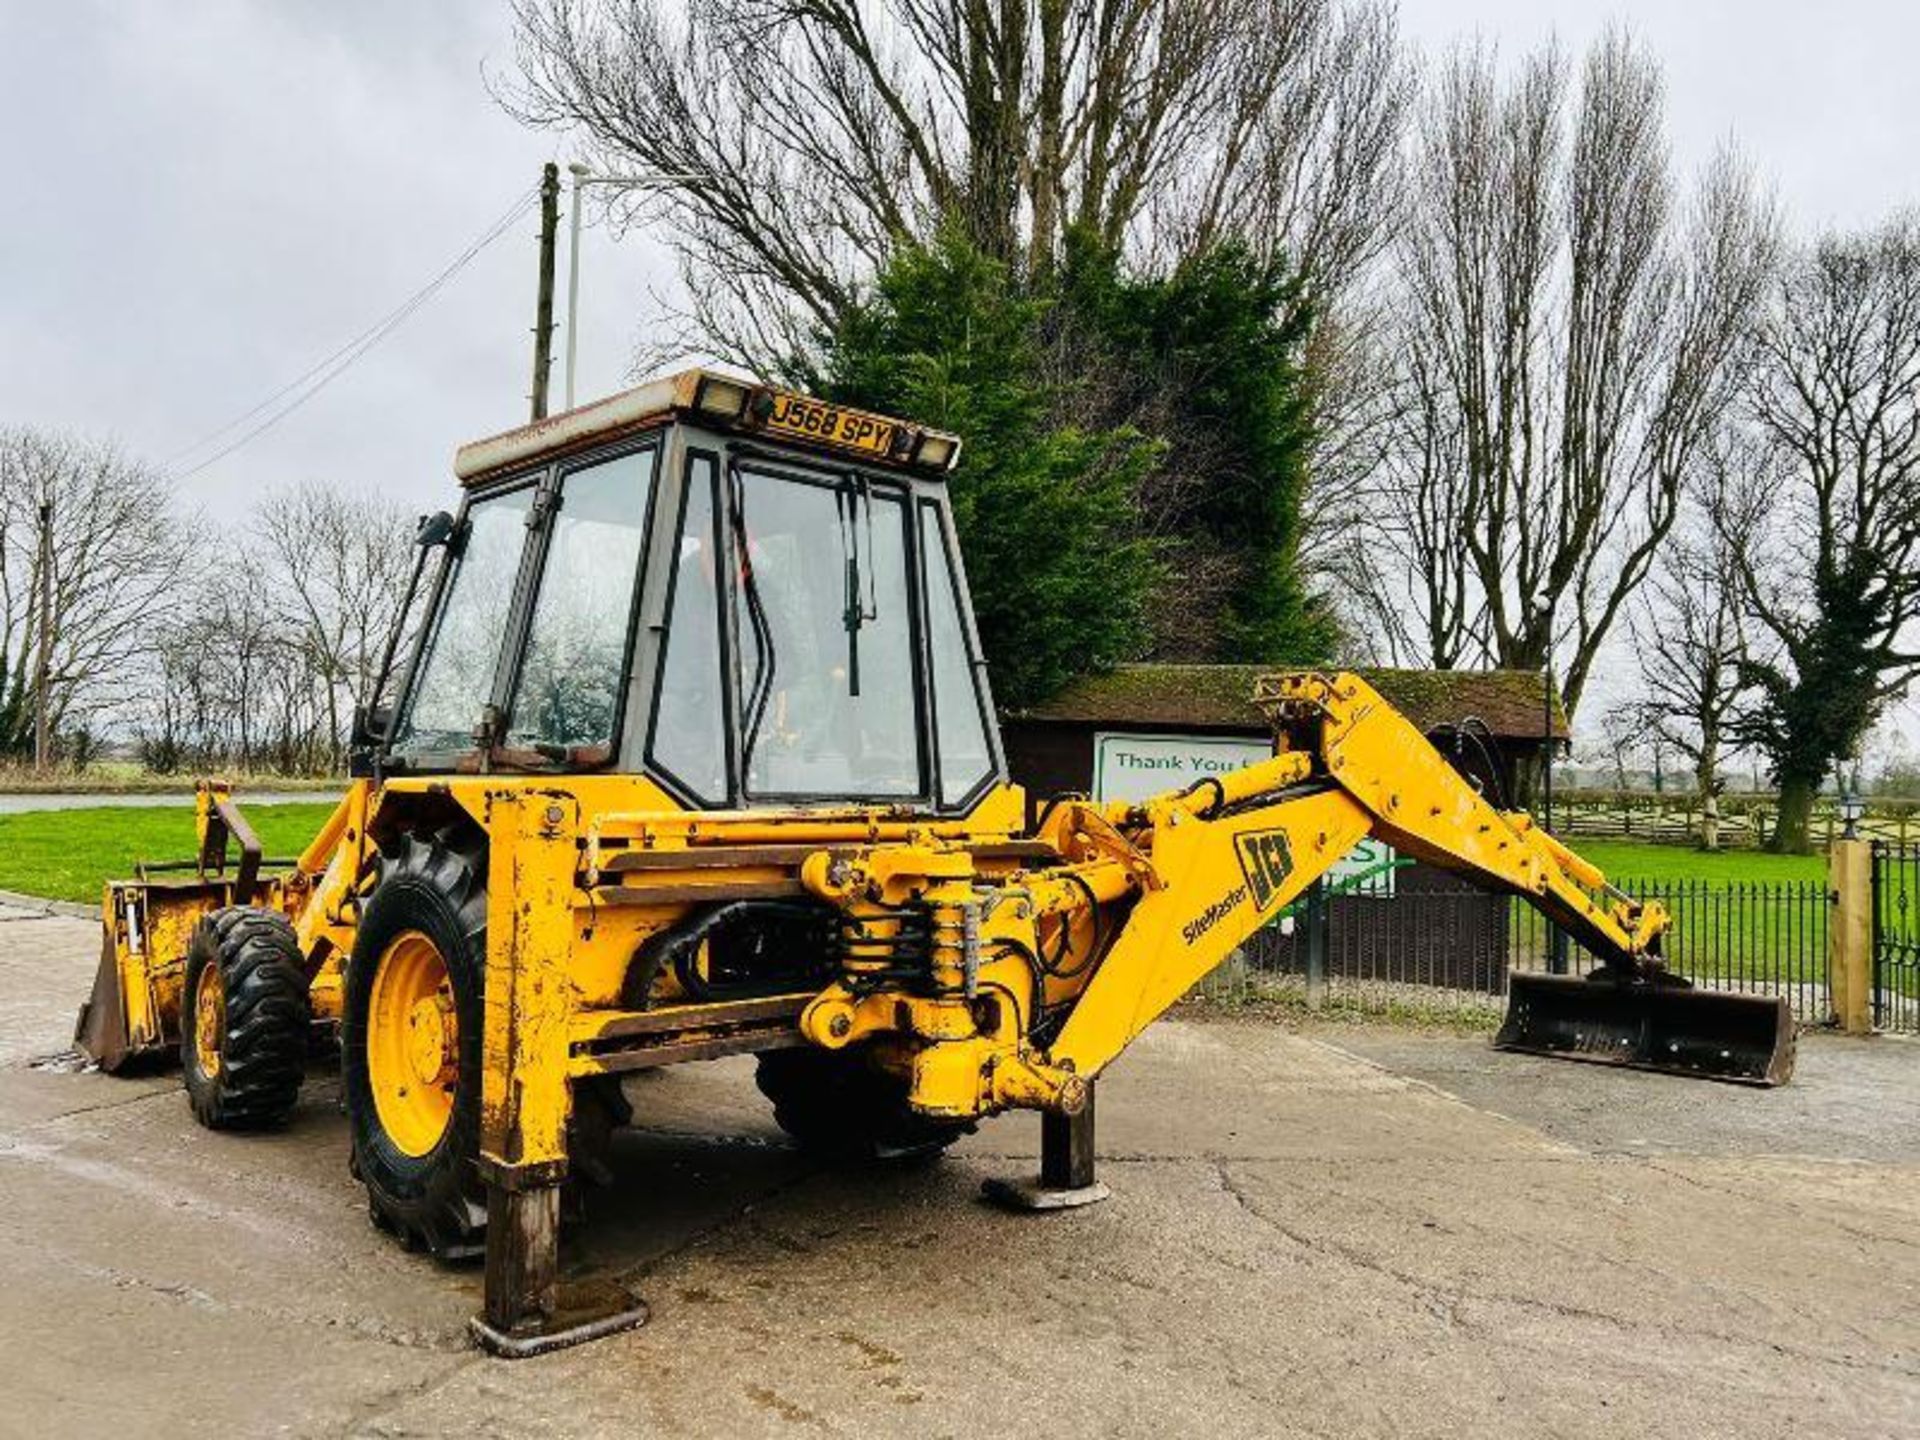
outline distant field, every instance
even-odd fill
[[[158,775],[131,761],[111,760],[99,762],[80,771],[59,767],[45,774],[17,764],[0,765],[0,794],[83,793],[120,794],[193,794],[194,775],[186,773]],[[313,791],[336,793],[345,788],[345,778],[223,772],[218,772],[235,786],[237,793],[267,790],[284,792]]]
[[[105,879],[130,877],[135,861],[190,860],[196,847],[191,798],[184,797],[179,808],[93,808],[0,815],[0,888],[47,898],[91,903],[98,901]],[[257,831],[268,858],[290,857],[302,850],[334,807],[329,803],[247,805],[244,812]]]

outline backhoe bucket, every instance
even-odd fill
[[[1623,981],[1598,971],[1591,977],[1526,974],[1510,975],[1508,1014],[1493,1044],[1500,1049],[1764,1086],[1783,1084],[1791,1077],[1795,1057],[1795,1027],[1789,1004],[1781,998],[1696,988],[1678,977]]]

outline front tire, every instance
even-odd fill
[[[181,1051],[184,1083],[196,1120],[213,1130],[261,1130],[284,1126],[296,1107],[309,1041],[311,1002],[303,958],[291,924],[277,911],[245,906],[218,909],[200,921],[191,940],[182,993]]]
[[[485,851],[478,843],[408,836],[385,858],[381,876],[363,911],[344,985],[341,1037],[343,1086],[352,1139],[352,1170],[368,1191],[371,1217],[411,1248],[425,1248],[444,1260],[478,1255],[484,1246],[485,1200],[475,1164],[479,1149],[486,913]]]

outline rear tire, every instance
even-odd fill
[[[303,957],[290,922],[277,911],[237,905],[214,911],[199,922],[191,941],[182,992],[181,1045],[184,1083],[196,1120],[213,1130],[260,1130],[284,1126],[296,1107],[309,1040],[311,1004]]]
[[[918,1114],[908,1106],[901,1080],[874,1066],[858,1051],[832,1051],[810,1046],[766,1052],[759,1056],[756,1083],[774,1106],[774,1119],[781,1129],[812,1154],[837,1163],[909,1162],[934,1158],[975,1127],[974,1122],[945,1120]]]
[[[343,1088],[352,1140],[352,1171],[367,1189],[371,1218],[410,1248],[425,1248],[441,1259],[467,1259],[483,1250],[486,1214],[484,1188],[477,1173],[487,907],[485,849],[476,839],[404,837],[383,861],[382,873],[361,917],[344,985],[341,1042]],[[425,1077],[435,1036],[416,1042],[411,1032],[442,1024],[439,1077]]]

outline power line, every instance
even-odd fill
[[[172,475],[177,482],[191,477],[228,456],[297,410],[399,327],[485,249],[507,233],[537,195],[537,185],[518,194],[509,208],[440,272],[388,314],[241,415],[177,453],[165,466],[169,469],[265,414],[259,422],[193,465]]]

